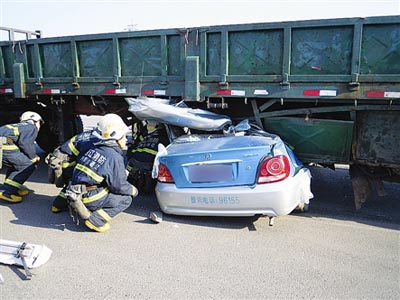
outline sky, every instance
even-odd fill
[[[178,28],[186,28],[213,25],[236,24],[264,22],[287,21],[319,19],[351,17],[361,17],[391,15],[400,15],[400,0],[256,0],[116,0],[0,0],[0,26],[32,31],[41,30],[43,37],[52,37],[99,33],[117,32],[131,30]],[[8,39],[8,34],[2,30],[0,39]],[[17,39],[25,38],[17,35]]]

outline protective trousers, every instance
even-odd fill
[[[100,227],[107,223],[114,217],[118,214],[127,209],[131,204],[133,197],[129,195],[121,195],[110,193],[100,199],[91,201],[85,199],[95,199],[96,191],[90,191],[85,195],[84,195],[82,200],[85,205],[92,213],[89,220],[94,226]]]
[[[52,207],[53,206],[60,210],[64,210],[68,208],[68,203],[65,194],[68,184],[72,176],[72,174],[75,164],[74,165],[64,168],[63,169],[63,174],[64,186],[61,190],[58,195],[55,199],[54,199]]]
[[[37,165],[37,163],[31,161],[28,157],[18,150],[14,150],[10,151],[3,151],[3,163],[8,169],[6,174],[6,178],[4,182],[0,187],[0,191],[5,191],[11,194],[16,194],[17,192],[28,178],[31,176]]]

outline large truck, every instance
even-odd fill
[[[44,38],[37,32],[28,32],[25,40],[15,40],[10,28],[10,40],[0,42],[0,120],[2,124],[16,120],[22,112],[29,109],[39,112],[46,121],[37,142],[44,150],[49,151],[82,129],[80,115],[100,115],[111,112],[120,114],[129,123],[135,122],[127,109],[126,97],[166,98],[176,102],[184,100],[188,106],[207,109],[230,116],[234,121],[250,117],[267,131],[277,134],[294,148],[295,153],[304,163],[332,167],[338,164],[349,164],[354,193],[355,205],[358,210],[370,194],[374,182],[379,192],[381,180],[400,181],[400,16],[373,17],[247,24],[139,31]]]

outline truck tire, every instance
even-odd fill
[[[51,152],[57,147],[65,141],[60,142],[57,133],[53,132],[50,128],[48,124],[50,122],[45,122],[40,130],[36,141],[38,145],[46,154]],[[76,116],[72,121],[66,122],[64,128],[64,132],[65,140],[67,140],[73,136],[82,132],[83,132],[83,122],[81,116]]]
[[[79,115],[75,117],[74,124],[74,130],[75,134],[74,135],[78,134],[83,132],[84,128],[83,119],[82,121],[81,115],[80,117]]]
[[[41,149],[47,154],[53,151],[58,145],[58,136],[54,133],[53,133],[45,122],[41,128],[39,132],[37,139],[36,137],[36,142]]]

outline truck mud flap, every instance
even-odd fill
[[[383,185],[382,177],[373,174],[369,172],[365,167],[358,165],[350,165],[350,175],[352,183],[354,198],[355,205],[355,209],[357,210],[361,209],[362,205],[371,197],[373,197],[373,191],[375,191],[378,197],[382,197],[388,195]]]
[[[354,201],[355,207],[356,210],[360,210],[362,206],[367,200],[371,195],[372,191],[372,185],[371,181],[366,174],[362,171],[360,167],[355,165],[351,165],[349,171],[351,179],[354,197]]]

